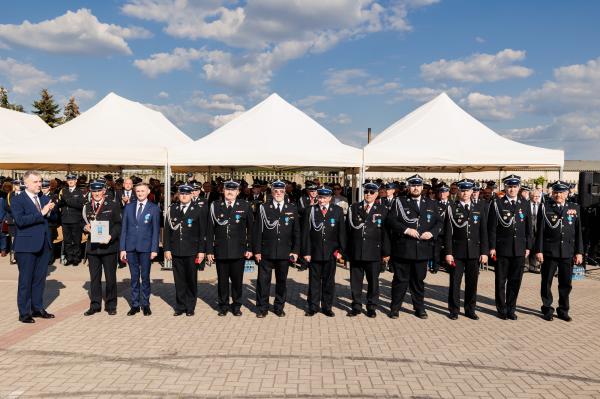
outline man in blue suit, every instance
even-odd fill
[[[148,184],[140,183],[135,186],[137,201],[129,203],[124,207],[120,243],[120,259],[129,265],[131,276],[131,308],[127,315],[132,316],[139,312],[141,307],[145,316],[151,315],[149,300],[151,290],[150,283],[150,271],[151,261],[157,256],[159,248],[160,217],[160,207],[147,199],[150,192]]]
[[[39,172],[29,171],[24,174],[24,183],[26,188],[22,194],[14,197],[11,202],[11,209],[16,228],[14,243],[15,254],[19,270],[17,303],[19,312],[19,320],[24,323],[35,323],[34,317],[49,319],[55,317],[44,309],[43,298],[45,284],[51,252],[52,244],[51,236],[48,224],[48,218],[52,217],[55,204],[51,201],[49,197],[40,195],[42,181]]]

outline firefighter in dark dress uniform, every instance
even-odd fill
[[[224,183],[224,199],[213,201],[210,206],[207,233],[207,247],[206,252],[209,263],[216,261],[218,280],[218,298],[219,316],[225,316],[229,310],[235,316],[242,316],[241,305],[243,276],[245,260],[252,258],[252,236],[253,216],[251,208],[247,201],[238,198],[240,183],[230,180]],[[231,295],[232,303],[229,304],[230,281],[231,283]]]
[[[449,267],[450,280],[448,300],[449,318],[453,320],[457,320],[460,307],[460,290],[463,273],[465,277],[465,287],[464,302],[465,316],[474,320],[480,319],[475,312],[479,264],[487,264],[488,244],[488,236],[486,214],[482,203],[474,204],[471,199],[474,184],[474,180],[464,179],[457,183],[459,191],[457,201],[450,203],[447,207],[445,219],[445,260]]]
[[[83,315],[90,316],[101,311],[102,306],[102,275],[103,269],[106,283],[104,309],[110,315],[115,315],[117,307],[117,281],[116,274],[122,217],[120,203],[107,197],[105,183],[96,181],[90,184],[91,197],[89,202],[84,205],[83,212],[85,225],[83,230],[90,233],[92,221],[109,221],[109,234],[108,241],[103,243],[91,242],[91,234],[89,234],[86,244],[86,254],[88,262],[90,277],[90,307]]]
[[[166,213],[163,235],[163,245],[165,260],[172,261],[175,286],[175,303],[174,316],[179,316],[184,313],[188,316],[194,316],[197,299],[197,265],[202,264],[206,251],[206,237],[208,217],[208,207],[206,199],[198,199],[195,203],[192,199],[193,186],[185,184],[178,187],[179,202],[172,204]]]
[[[346,244],[346,228],[344,222],[344,216],[342,208],[331,203],[333,192],[331,188],[324,186],[317,190],[318,197],[316,204],[306,208],[303,217],[302,240],[302,254],[309,267],[308,307],[305,313],[306,316],[313,316],[320,308],[323,314],[329,317],[335,317],[332,307],[335,297],[335,281],[336,261],[343,258]]]
[[[76,267],[81,262],[81,244],[83,228],[82,210],[85,200],[85,196],[82,191],[77,185],[77,176],[72,173],[68,173],[66,177],[68,186],[60,191],[58,199],[58,203],[61,213],[61,220],[64,245],[65,265],[71,264]]]
[[[376,308],[379,298],[379,275],[383,264],[388,263],[390,256],[390,246],[389,237],[385,222],[388,214],[388,209],[385,204],[379,204],[375,202],[379,187],[376,183],[365,183],[363,187],[364,191],[364,200],[350,205],[347,217],[348,241],[348,258],[350,262],[350,273],[352,297],[352,309],[348,312],[348,316],[352,317],[362,313],[362,299],[363,281],[366,275],[368,285],[367,290],[367,316],[371,318],[376,317]]]
[[[570,313],[569,295],[572,289],[573,262],[577,265],[582,264],[584,251],[581,226],[581,211],[579,205],[567,200],[569,184],[558,180],[552,186],[552,199],[542,204],[538,212],[537,225],[537,234],[535,248],[537,260],[542,263],[541,270],[541,293],[543,318],[548,321],[553,320],[554,310],[552,306],[553,299],[551,288],[554,275],[558,270],[558,282],[559,304],[556,310],[558,318],[568,322],[572,320]]]
[[[410,288],[411,295],[416,316],[422,319],[428,318],[424,305],[424,280],[426,276],[428,262],[434,258],[434,244],[443,226],[437,202],[422,196],[423,186],[423,178],[417,174],[406,179],[409,187],[407,197],[399,197],[388,215],[387,222],[391,230],[391,263],[394,275],[392,283],[392,296],[389,317],[395,319],[399,317],[399,313],[406,291]]]
[[[531,213],[529,202],[521,199],[518,194],[521,178],[515,175],[510,175],[503,179],[506,194],[503,198],[494,197],[490,205],[488,220],[488,229],[490,256],[496,260],[495,273],[495,301],[499,319],[517,320],[517,315],[515,314],[517,299],[523,275],[525,260],[533,246],[533,223],[531,219]]]
[[[284,307],[286,299],[287,285],[287,278],[290,262],[296,262],[300,251],[301,241],[300,226],[301,222],[295,205],[286,201],[285,187],[286,183],[280,180],[276,180],[271,185],[271,195],[268,202],[258,204],[257,215],[254,223],[253,250],[258,266],[258,274],[256,292],[257,318],[263,318],[268,314],[270,289],[273,271],[275,272],[276,284],[274,306],[274,313],[281,318],[285,316]]]

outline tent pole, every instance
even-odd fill
[[[362,201],[364,193],[363,192],[363,185],[365,178],[365,170],[364,153],[364,149],[363,147],[362,154],[362,163],[361,165],[359,178],[358,185],[359,190],[358,201]]]
[[[562,182],[563,178],[564,166],[561,166],[559,170],[559,180],[561,180]]]

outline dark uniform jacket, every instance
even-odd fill
[[[225,200],[221,200],[212,202],[209,209],[207,233],[206,243],[207,242],[206,254],[215,254],[216,259],[239,259],[243,258],[246,251],[252,251],[252,239],[253,217],[252,211],[248,202],[241,199],[236,199],[231,210],[227,209]]]
[[[266,196],[261,193],[255,199],[254,194],[250,194],[246,200],[248,201],[253,212],[255,217],[256,217],[258,211],[259,205],[265,202],[265,197]]]
[[[306,208],[303,218],[302,239],[302,256],[311,256],[311,261],[329,261],[334,259],[334,254],[337,250],[344,257],[346,245],[346,229],[344,219],[343,209],[336,205],[330,203],[324,216],[318,204]]]
[[[525,256],[525,251],[533,248],[533,223],[531,219],[531,210],[528,201],[517,198],[514,207],[506,196],[502,198],[494,198],[489,206],[488,225],[489,248],[496,250],[497,256],[513,257],[516,256]]]
[[[460,259],[476,259],[483,255],[487,255],[489,251],[488,242],[488,234],[485,205],[480,202],[476,204],[471,201],[468,212],[459,201],[457,201],[448,205],[445,217],[445,254]]]
[[[406,197],[398,197],[388,216],[387,223],[391,231],[391,253],[393,257],[409,260],[426,260],[433,259],[434,255],[434,247],[435,241],[443,227],[443,222],[440,217],[437,201],[421,196],[419,208],[414,200]],[[409,228],[415,229],[421,234],[425,232],[430,232],[433,236],[430,240],[420,240],[409,236],[403,233]]]
[[[542,204],[538,211],[537,226],[537,235],[535,243],[535,253],[543,253],[545,257],[562,258],[571,258],[576,254],[584,254],[581,224],[581,213],[579,205],[571,202],[568,202],[560,209],[557,203],[551,200],[549,200]]]
[[[388,211],[390,210],[394,202],[397,198],[398,197],[394,197],[391,199],[385,197],[381,199],[380,203],[386,207]]]
[[[97,208],[94,202],[93,198],[90,203],[85,204],[83,211],[85,213],[87,222],[91,223],[93,220],[109,222],[109,233],[111,237],[108,244],[96,243],[91,243],[91,234],[88,235],[86,246],[86,253],[93,255],[105,255],[118,252],[119,248],[122,218],[121,207],[119,203],[106,197]]]
[[[303,218],[305,213],[306,213],[306,209],[310,207],[310,199],[308,195],[304,195],[299,198],[297,206],[299,215],[302,219]],[[317,203],[317,199],[315,196],[314,203],[315,204]]]
[[[368,214],[365,212],[365,202],[361,201],[351,205],[348,212],[347,219],[348,238],[347,253],[349,260],[362,261],[381,261],[382,258],[390,255],[390,246],[389,235],[386,226],[386,220],[388,213],[388,208],[383,204],[372,204]]]
[[[278,260],[288,259],[290,253],[299,254],[301,243],[301,239],[300,226],[301,222],[295,205],[284,201],[281,212],[278,211],[272,201],[267,203],[259,205],[254,224],[253,246],[255,254],[261,254],[262,258]]]
[[[122,198],[125,194],[125,190],[120,189],[122,190],[116,190],[114,196],[114,200],[118,203],[123,207],[127,204],[123,202]],[[135,202],[137,201],[137,197],[133,188],[130,193],[129,202],[130,203]]]
[[[173,256],[195,256],[199,253],[206,253],[206,238],[208,218],[208,205],[206,200],[200,199],[198,202],[190,202],[184,215],[181,209],[181,204],[172,204],[166,213],[163,234],[163,251],[171,251]]]
[[[61,222],[64,224],[82,223],[82,211],[85,200],[85,197],[81,189],[76,187],[71,193],[68,187],[64,187],[59,194],[58,205],[61,211]]]

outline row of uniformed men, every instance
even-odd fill
[[[565,202],[568,185],[559,181],[553,185],[553,200],[545,204],[534,221],[527,203],[518,197],[520,177],[512,175],[504,179],[506,195],[489,203],[470,201],[474,182],[466,179],[459,182],[459,200],[449,204],[442,213],[437,202],[421,196],[423,179],[416,174],[408,179],[408,197],[397,198],[386,204],[376,202],[379,187],[373,183],[364,184],[365,200],[352,204],[345,219],[341,208],[331,203],[332,191],[326,187],[307,187],[308,195],[300,199],[297,205],[285,199],[285,183],[277,181],[272,184],[271,197],[253,211],[249,202],[237,198],[240,184],[229,180],[224,186],[224,199],[208,203],[205,199],[192,200],[192,186],[179,186],[179,202],[172,205],[166,214],[163,244],[166,259],[172,261],[176,288],[175,315],[194,315],[197,289],[197,264],[206,260],[216,263],[218,278],[218,299],[219,315],[241,315],[242,280],[245,260],[254,257],[258,264],[257,299],[258,317],[265,317],[269,309],[269,294],[273,271],[276,278],[276,293],[273,311],[278,316],[285,316],[286,284],[289,265],[300,257],[309,265],[309,279],[307,317],[319,311],[332,318],[334,297],[336,260],[343,258],[350,261],[352,305],[349,317],[361,313],[363,280],[366,275],[368,285],[366,306],[368,317],[376,317],[381,263],[389,263],[393,272],[392,297],[389,316],[397,319],[406,291],[410,289],[416,317],[427,318],[424,303],[424,282],[428,264],[434,257],[436,239],[444,231],[445,260],[450,266],[449,317],[454,320],[458,317],[460,284],[465,274],[465,316],[475,319],[477,279],[480,263],[487,263],[488,255],[496,259],[496,306],[500,318],[516,319],[515,311],[525,258],[533,249],[542,263],[542,311],[545,319],[553,320],[551,285],[553,276],[558,268],[560,298],[557,316],[570,321],[568,296],[571,289],[572,263],[581,263],[582,244],[579,206]],[[133,203],[125,207],[119,248],[121,260],[127,260],[132,271],[132,307],[128,314],[135,314],[141,308],[149,315],[150,262],[158,250],[158,233],[153,231],[160,211],[147,211],[143,185],[136,189],[138,207]],[[102,185],[92,183],[92,196],[95,200],[86,211],[92,218],[112,220],[111,237],[117,237],[119,207],[104,198]],[[101,295],[92,293],[92,304],[86,315],[100,311]],[[116,262],[99,260],[95,262],[109,267]],[[115,294],[113,303],[104,305],[110,311],[117,303]],[[94,257],[94,243],[87,253]],[[538,226],[535,238],[532,233],[534,223]],[[99,279],[91,284],[99,290]],[[96,244],[98,249],[111,244]]]

